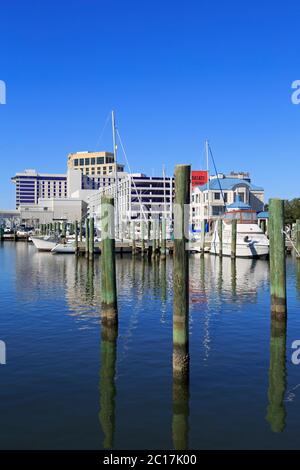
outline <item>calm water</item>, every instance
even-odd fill
[[[7,364],[0,366],[0,449],[98,449],[112,445],[118,449],[173,449],[172,420],[174,438],[188,440],[190,449],[239,448],[299,448],[300,392],[300,367],[291,363],[291,343],[300,337],[300,281],[295,262],[290,256],[287,261],[288,297],[288,323],[285,358],[285,337],[270,338],[268,264],[264,261],[237,260],[235,270],[230,259],[223,259],[221,270],[219,258],[206,256],[204,262],[196,255],[190,257],[190,353],[191,357],[190,400],[183,403],[183,416],[173,415],[172,386],[172,260],[168,259],[166,265],[125,258],[117,260],[119,304],[119,335],[115,342],[110,343],[110,349],[101,341],[100,274],[100,259],[96,257],[94,267],[83,259],[75,260],[74,256],[37,253],[32,245],[7,243],[0,247],[0,282],[1,316],[0,338],[7,344]]]

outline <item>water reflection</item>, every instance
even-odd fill
[[[103,448],[106,449],[112,449],[114,446],[115,424],[115,413],[116,391],[115,377],[116,373],[117,347],[118,328],[117,324],[108,326],[102,319],[101,346],[101,358],[100,381],[100,410],[99,417],[103,433],[104,433]]]
[[[269,403],[268,406],[266,419],[270,424],[272,431],[277,433],[285,431],[286,410],[284,403],[284,399],[286,388],[286,321],[279,321],[272,318],[271,323],[270,352],[269,378],[268,399]]]
[[[187,377],[186,380],[180,380],[173,377],[173,411],[172,428],[172,432],[173,446],[175,450],[185,450],[189,448],[189,381]]]

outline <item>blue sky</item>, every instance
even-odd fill
[[[299,30],[300,18],[300,5],[293,2],[254,1],[250,2],[226,1],[150,1],[88,0],[32,1],[0,0],[0,78],[7,84],[7,105],[0,105],[0,208],[14,208],[14,187],[9,178],[25,168],[35,168],[41,172],[65,172],[67,154],[74,151],[112,149],[110,127],[106,128],[101,143],[97,143],[107,116],[112,108],[116,111],[118,127],[125,146],[132,170],[161,175],[163,162],[170,175],[176,163],[191,163],[196,170],[204,166],[203,150],[205,137],[209,139],[219,171],[242,170],[251,171],[253,183],[265,187],[267,197],[274,196],[288,198],[300,196],[300,107],[291,103],[291,83],[300,78]]]

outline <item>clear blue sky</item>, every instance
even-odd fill
[[[41,172],[65,172],[67,154],[72,151],[112,149],[109,126],[100,144],[96,145],[107,115],[113,107],[116,111],[118,126],[126,148],[132,170],[160,175],[163,162],[171,175],[175,163],[191,163],[195,169],[203,168],[203,140],[209,138],[219,171],[250,170],[254,183],[265,187],[267,197],[274,196],[289,198],[300,196],[300,106],[291,104],[291,83],[300,77],[299,31],[300,21],[300,6],[297,2],[251,1],[186,1],[50,0],[0,0],[0,79],[7,83],[7,105],[0,105],[0,208],[14,208],[14,187],[9,178],[25,168],[35,168]]]

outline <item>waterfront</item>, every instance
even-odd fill
[[[0,412],[1,418],[0,449],[101,449],[108,434],[114,432],[114,449],[172,449],[172,258],[168,257],[166,264],[127,257],[117,259],[117,273],[119,308],[119,335],[116,348],[116,374],[115,387],[103,389],[103,351],[101,347],[100,294],[100,258],[96,257],[93,265],[83,258],[38,253],[31,244],[6,242],[0,246],[1,338],[7,344],[7,364],[0,367]],[[270,312],[268,263],[264,261],[223,259],[221,263],[217,257],[192,255],[190,259],[190,353],[191,357],[188,447],[196,449],[237,448],[298,448],[297,423],[300,416],[300,367],[291,364],[292,342],[300,338],[299,302],[300,298],[295,259],[287,257],[288,325],[286,347],[286,371],[280,355],[273,355],[272,371],[276,371],[279,390],[269,386],[270,350]],[[284,432],[272,432],[271,427],[278,429]],[[278,392],[285,391],[283,400]],[[273,413],[268,408],[271,401]]]

